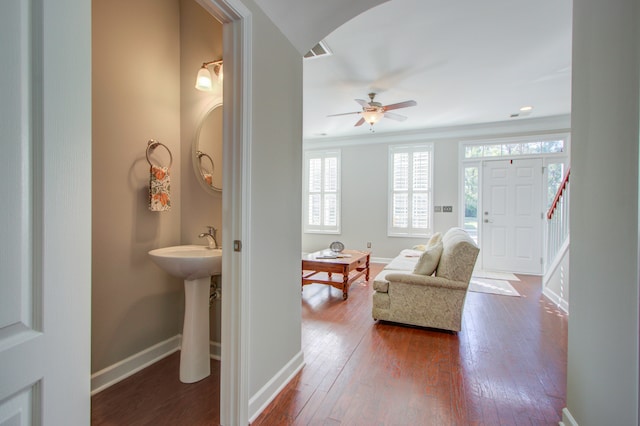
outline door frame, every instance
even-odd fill
[[[483,178],[483,166],[486,161],[537,158],[542,158],[542,164],[544,171],[542,175],[542,205],[544,211],[547,200],[546,191],[548,179],[548,165],[561,162],[569,167],[571,140],[569,131],[546,131],[540,130],[535,134],[506,136],[489,139],[478,139],[459,141],[459,182],[458,189],[459,215],[458,222],[460,227],[464,229],[465,217],[464,182],[464,172],[466,167],[478,167],[478,198],[477,213],[478,225],[476,242],[480,248],[482,244],[482,227],[480,223],[483,206],[482,198]],[[540,153],[529,155],[516,155],[482,156],[465,158],[465,151],[467,147],[485,145],[554,141],[555,140],[564,140],[564,150],[560,153]],[[542,270],[543,274],[547,266],[547,222],[544,221],[541,231],[541,256],[544,260]],[[480,269],[484,268],[483,256],[479,256],[477,267]]]
[[[223,25],[223,55],[225,63],[223,127],[223,218],[222,222],[223,234],[232,237],[223,239],[223,250],[230,255],[223,256],[222,288],[227,289],[222,299],[221,326],[220,425],[248,424],[249,392],[249,323],[248,319],[250,302],[248,288],[250,263],[247,251],[234,251],[234,241],[242,241],[251,235],[248,214],[250,203],[250,169],[249,159],[251,132],[252,93],[250,89],[252,80],[251,64],[252,42],[252,13],[238,0],[195,0]]]

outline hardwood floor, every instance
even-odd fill
[[[372,265],[371,282],[355,282],[351,287],[348,300],[343,302],[341,291],[324,285],[306,285],[302,294],[302,343],[306,365],[256,420],[252,425],[436,425],[558,425],[565,402],[567,319],[565,314],[541,295],[539,277],[522,276],[512,284],[523,297],[512,297],[470,292],[467,297],[461,332],[456,335],[439,331],[372,321],[371,315],[371,283],[383,265]],[[196,384],[186,385],[178,381],[179,357],[177,353],[92,397],[92,425],[215,425],[219,418],[219,363],[212,360],[212,376]]]
[[[184,384],[179,381],[179,351],[93,396],[91,400],[92,409],[91,422],[92,426],[183,425],[198,426],[219,425],[220,377],[220,361],[211,360],[211,375],[196,383]]]
[[[348,301],[343,301],[340,292],[327,286],[306,285],[303,292],[303,344],[306,366],[255,421],[253,425],[508,425],[558,425],[565,402],[567,319],[565,314],[541,295],[540,277],[520,276],[521,281],[511,283],[523,297],[511,297],[469,292],[463,318],[463,330],[456,335],[439,331],[372,321],[371,315],[371,284],[364,281],[352,284]],[[375,265],[370,277],[375,277],[382,265]]]

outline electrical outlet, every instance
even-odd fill
[[[434,206],[434,212],[442,212],[442,206]]]
[[[371,242],[367,242],[367,248],[371,248]]]
[[[443,206],[443,212],[447,213],[451,213],[453,210],[452,206]]]

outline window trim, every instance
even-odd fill
[[[336,148],[321,150],[305,150],[303,157],[303,198],[302,215],[303,233],[314,234],[341,234],[341,173],[341,149]],[[314,159],[321,158],[323,163],[321,175],[322,187],[320,194],[324,196],[324,180],[325,176],[324,163],[324,159],[334,157],[337,159],[336,196],[336,226],[326,226],[324,223],[324,215],[321,214],[322,225],[313,225],[309,224],[309,160]]]
[[[389,145],[388,150],[388,192],[387,237],[423,238],[429,236],[433,233],[434,219],[433,211],[434,199],[434,167],[435,163],[434,156],[435,154],[434,143],[430,142],[419,142],[421,143]],[[410,226],[406,229],[393,227],[393,199],[394,191],[393,187],[394,169],[394,154],[403,152],[412,154],[418,152],[429,152],[429,174],[428,179],[429,185],[426,191],[428,195],[427,207],[428,217],[428,227],[425,229],[417,229]],[[411,225],[412,219],[411,210],[409,207],[409,221]],[[408,189],[408,195],[413,194],[413,189]]]

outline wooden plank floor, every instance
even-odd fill
[[[91,424],[95,426],[180,425],[207,426],[219,424],[220,378],[220,361],[211,360],[211,375],[196,383],[184,384],[179,381],[179,352],[177,352],[93,396],[91,400]]]
[[[558,425],[565,402],[567,316],[541,295],[539,277],[519,276],[521,281],[511,283],[523,297],[509,297],[470,292],[467,297],[461,332],[456,335],[438,331],[373,321],[371,317],[371,282],[355,282],[351,287],[348,300],[343,302],[341,291],[324,285],[305,285],[302,295],[302,341],[306,366],[256,420],[252,425],[436,425]],[[216,425],[219,418],[219,362],[212,361],[212,377],[187,386],[178,381],[179,355],[175,354],[92,397],[92,425]],[[372,265],[371,278],[375,276],[383,265]]]
[[[255,421],[253,425],[518,425],[558,425],[565,402],[567,319],[565,314],[541,295],[540,277],[520,276],[521,281],[511,282],[523,297],[511,297],[469,292],[463,318],[463,330],[456,335],[439,331],[372,321],[371,315],[371,282],[356,282],[351,287],[348,300],[343,302],[340,290],[320,285],[305,285],[302,298],[303,314],[302,342],[306,366]],[[373,265],[371,276],[375,277],[382,265]]]

